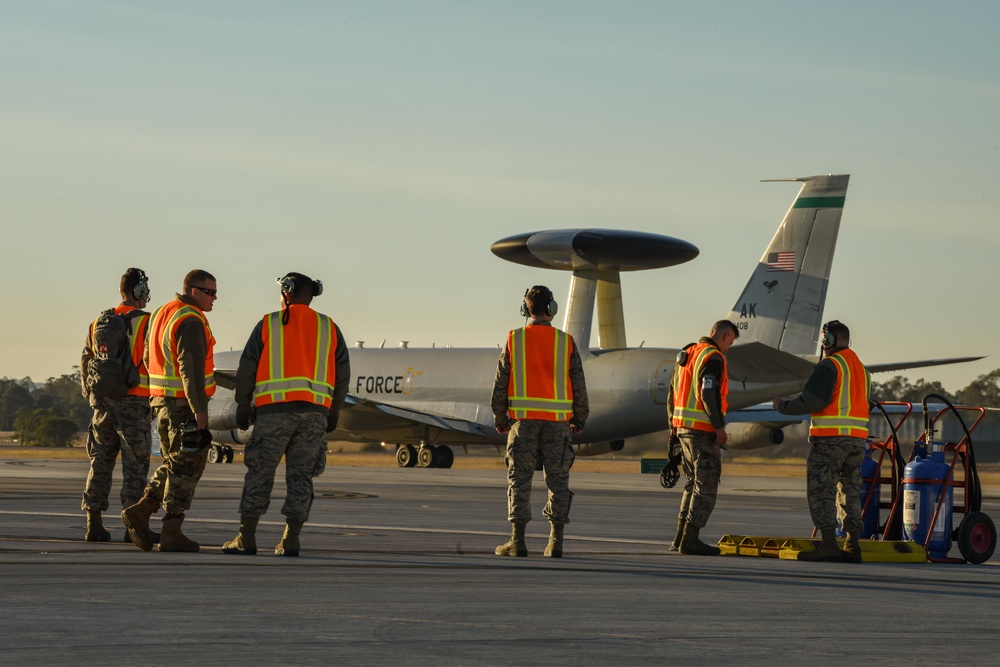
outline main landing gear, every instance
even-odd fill
[[[451,468],[454,461],[454,453],[450,447],[443,445],[436,446],[432,445],[421,445],[417,448],[410,444],[397,444],[396,457],[397,463],[401,467],[442,468]]]
[[[211,463],[233,463],[235,453],[232,447],[225,445],[212,444],[208,454],[208,461]]]

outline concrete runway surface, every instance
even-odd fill
[[[220,544],[236,535],[243,465],[209,465],[183,528],[203,546],[199,554],[144,553],[122,540],[116,497],[105,521],[116,542],[96,544],[83,542],[84,514],[78,509],[87,462],[2,459],[0,469],[0,664],[348,664],[352,665],[713,664],[997,664],[1000,647],[1000,572],[997,557],[985,564],[819,564],[750,557],[696,557],[667,553],[681,491],[661,489],[656,475],[575,472],[570,479],[575,496],[563,560],[541,558],[548,526],[541,515],[545,485],[536,474],[528,558],[496,558],[492,550],[509,535],[503,471],[330,467],[317,482],[311,522],[304,528],[300,558],[279,558],[271,552],[281,533],[282,465],[270,509],[258,529],[259,556],[223,556]],[[725,533],[807,536],[811,528],[801,479],[724,477],[722,494],[703,537],[713,542]],[[983,510],[1000,524],[998,491],[987,487]]]

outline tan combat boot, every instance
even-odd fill
[[[720,555],[721,551],[718,547],[707,544],[703,542],[699,539],[700,527],[696,526],[689,522],[687,522],[684,528],[684,532],[679,546],[679,550],[682,554],[689,555],[702,555],[715,556]]]
[[[199,551],[199,544],[185,536],[181,531],[181,527],[184,519],[184,515],[167,515],[163,521],[163,526],[158,547],[158,551],[163,552],[180,552],[193,553]]]
[[[681,542],[683,538],[684,529],[687,523],[686,519],[678,518],[677,531],[672,541],[668,550],[671,551],[679,551]]]
[[[549,541],[543,553],[543,557],[557,558],[561,558],[563,551],[563,544],[564,524],[552,524],[550,534]]]
[[[121,521],[127,529],[130,540],[140,549],[144,551],[151,551],[154,544],[153,535],[150,531],[149,526],[150,517],[158,510],[160,505],[159,501],[148,495],[144,495],[139,502],[124,509],[121,514]]]
[[[863,562],[863,558],[859,540],[855,535],[848,533],[846,539],[845,546],[841,553],[842,562],[859,563]]]
[[[304,523],[302,520],[287,518],[284,533],[282,539],[275,548],[275,554],[284,556],[293,557],[299,556],[300,550],[299,536]]]
[[[224,544],[222,551],[225,554],[234,554],[255,555],[257,551],[255,535],[259,517],[253,517],[245,515],[241,515],[240,527],[237,536],[231,541]]]
[[[511,536],[508,542],[495,548],[495,554],[499,556],[526,557],[528,554],[525,541],[525,531],[526,523],[513,523]]]
[[[87,510],[87,524],[86,528],[85,541],[92,542],[107,542],[111,540],[111,534],[102,526],[102,518],[100,510]]]
[[[802,561],[825,562],[841,562],[842,558],[841,551],[837,542],[835,529],[822,529],[822,542],[816,549],[806,552],[800,552],[796,559]],[[860,555],[860,547],[858,552]]]

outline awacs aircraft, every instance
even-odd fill
[[[543,231],[505,238],[492,245],[493,253],[503,259],[533,267],[573,272],[563,329],[575,336],[584,365],[591,411],[585,430],[573,438],[581,456],[621,450],[626,439],[667,429],[666,405],[670,376],[679,348],[629,348],[626,342],[620,273],[675,265],[696,258],[699,249],[684,241],[656,234],[601,229]],[[781,443],[781,427],[793,422],[761,421],[760,412],[744,410],[774,397],[799,392],[814,366],[830,272],[849,179],[848,174],[782,179],[803,184],[728,317],[739,326],[741,337],[728,353],[730,448],[748,449]],[[495,431],[489,404],[499,349],[412,348],[372,349],[357,346],[351,350],[352,375],[348,400],[332,439],[395,444],[399,466],[450,467],[454,458],[450,445],[502,445],[506,439]],[[218,441],[243,444],[250,434],[235,430],[235,407],[230,392],[219,393],[209,406],[210,427]],[[217,383],[232,388],[240,351],[216,354]],[[955,363],[973,358],[957,358],[868,366],[874,372]],[[589,347],[596,303],[598,348]]]

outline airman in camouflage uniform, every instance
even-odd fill
[[[191,507],[196,487],[205,469],[211,437],[208,431],[208,401],[215,389],[213,351],[215,342],[205,314],[211,311],[217,298],[217,281],[209,272],[197,268],[186,275],[183,282],[184,294],[175,294],[175,298],[153,313],[146,341],[145,360],[150,371],[151,401],[157,423],[163,462],[152,474],[139,501],[123,510],[121,517],[134,544],[143,551],[151,551],[154,542],[148,521],[162,503],[165,513],[158,548],[160,552],[198,552],[200,544],[184,535],[181,529],[186,513]]]
[[[783,414],[796,415],[811,414],[810,441],[812,445],[807,460],[807,495],[811,518],[822,535],[822,543],[815,550],[799,553],[798,560],[862,562],[862,555],[859,541],[863,525],[860,498],[862,478],[860,469],[867,442],[868,404],[870,389],[870,374],[850,348],[850,331],[846,325],[836,320],[824,324],[822,346],[826,357],[820,361],[807,381],[800,396],[792,400],[774,399],[772,406]],[[845,548],[841,551],[836,538],[838,508],[844,517],[843,524],[847,536]]]
[[[324,471],[326,463],[326,441],[323,433],[336,430],[350,380],[349,352],[340,329],[332,320],[308,307],[314,297],[322,294],[322,283],[299,273],[290,273],[279,280],[283,309],[264,316],[252,332],[242,353],[236,377],[237,422],[241,429],[248,429],[253,415],[253,431],[243,453],[247,469],[239,507],[240,527],[236,537],[223,545],[223,553],[252,555],[257,553],[256,530],[260,517],[268,510],[278,463],[285,457],[286,498],[281,511],[286,518],[285,532],[275,551],[277,555],[298,556],[300,551],[300,531],[309,517],[313,499],[313,479]]]
[[[670,548],[691,555],[719,555],[719,549],[700,540],[700,531],[707,523],[716,503],[722,469],[721,448],[728,440],[725,424],[728,386],[725,354],[739,335],[737,327],[729,320],[719,320],[713,326],[709,335],[685,347],[674,366],[668,397],[667,411],[671,426],[671,434],[680,440],[683,457],[683,471],[687,481],[684,488],[679,509],[677,531]]]
[[[568,379],[569,395],[562,399],[571,401],[571,410],[557,413],[554,418],[515,418],[518,403],[511,394],[511,387],[528,381],[519,372],[529,377],[534,369],[519,369],[512,361],[512,341],[525,330],[520,329],[511,332],[498,362],[491,402],[496,431],[508,435],[505,461],[508,468],[508,519],[512,525],[512,536],[507,543],[496,548],[495,554],[505,556],[527,556],[527,550],[524,538],[525,525],[531,520],[530,494],[533,477],[537,464],[541,465],[548,490],[548,500],[543,511],[551,525],[549,542],[544,552],[545,557],[562,557],[564,525],[568,523],[572,496],[568,483],[570,470],[575,458],[571,443],[571,433],[581,433],[590,412],[582,363],[573,337],[556,330],[556,336],[566,336],[569,349],[569,364],[563,371]],[[549,327],[558,308],[548,287],[535,286],[526,293],[521,315],[532,317],[528,327]],[[541,375],[552,379],[552,369],[546,369]],[[534,414],[540,415],[547,411],[535,409]],[[526,353],[525,359],[540,358]],[[557,358],[555,368],[559,369],[561,363]]]
[[[87,512],[88,519],[85,537],[86,541],[110,541],[111,535],[102,525],[101,513],[109,509],[109,500],[116,461],[120,452],[122,463],[122,482],[120,500],[123,507],[134,504],[142,495],[148,473],[151,451],[151,413],[148,394],[148,378],[144,366],[139,368],[140,386],[132,389],[128,395],[118,398],[95,396],[88,386],[89,366],[96,354],[92,325],[88,332],[81,359],[81,379],[83,393],[93,409],[93,415],[88,431],[86,446],[91,463],[83,494],[81,508]],[[129,325],[131,337],[138,339],[140,348],[149,315],[140,311],[147,305],[150,294],[145,274],[139,269],[131,268],[121,277],[120,292],[123,301],[115,310],[118,314],[130,313]]]

